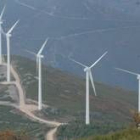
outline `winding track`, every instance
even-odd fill
[[[46,140],[54,140],[54,137],[58,127],[63,124],[60,123],[55,121],[53,121],[45,120],[36,116],[33,112],[36,110],[37,110],[37,106],[32,104],[33,105],[26,104],[25,99],[25,94],[23,89],[21,83],[19,76],[15,69],[14,70],[13,66],[11,66],[11,72],[13,76],[15,79],[16,80],[9,83],[7,82],[1,82],[1,84],[5,84],[6,85],[11,84],[15,84],[18,90],[19,98],[19,106],[17,107],[15,105],[11,105],[19,109],[21,112],[25,113],[28,117],[29,118],[34,121],[38,121],[40,123],[46,124],[51,127],[55,127],[47,133],[45,137]],[[9,103],[2,103],[1,101],[1,104],[6,105],[10,105]],[[5,63],[4,65],[6,65]]]
[[[47,140],[55,140],[55,135],[57,131],[57,128],[59,127],[57,127],[53,129],[48,132],[45,138]]]

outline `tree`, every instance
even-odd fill
[[[133,111],[133,120],[135,124],[136,127],[139,128],[140,128],[140,113],[135,111]]]

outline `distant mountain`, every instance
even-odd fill
[[[14,54],[18,54],[32,58],[32,56],[23,51],[23,49],[28,49],[37,52],[46,37],[51,38],[44,52],[45,56],[45,63],[50,64],[54,67],[77,74],[82,75],[84,74],[81,68],[76,65],[68,60],[69,55],[77,60],[89,65],[95,61],[99,56],[103,54],[106,50],[109,51],[108,56],[94,68],[94,75],[96,80],[102,82],[113,85],[116,85],[131,89],[136,89],[137,82],[135,77],[124,74],[118,72],[113,69],[115,67],[119,67],[127,69],[138,72],[140,72],[140,69],[138,65],[140,60],[139,48],[140,42],[139,36],[140,36],[140,0],[119,0],[115,1],[109,0],[58,0],[41,0],[37,1],[33,0],[0,0],[0,11],[6,3],[6,12],[4,16],[4,24],[3,26],[6,31],[17,19],[20,19],[20,23],[13,33],[12,44],[11,49]]]

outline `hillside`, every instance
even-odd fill
[[[105,134],[111,131],[115,131],[129,125],[132,121],[132,116],[131,111],[137,109],[137,93],[125,90],[115,87],[111,87],[100,83],[96,83],[96,87],[98,95],[96,98],[93,93],[92,88],[90,88],[90,101],[91,117],[91,121],[92,125],[88,128],[83,125],[79,127],[80,123],[84,125],[85,107],[85,80],[81,78],[53,68],[52,67],[43,65],[43,102],[48,105],[49,105],[49,109],[44,109],[40,112],[36,112],[37,115],[48,119],[57,120],[64,122],[70,122],[70,125],[61,127],[59,133],[60,139],[69,132],[73,130],[79,131],[83,129],[87,131],[88,130],[94,130],[99,133]],[[28,99],[33,99],[37,100],[37,85],[36,66],[35,61],[22,57],[18,56],[12,56],[12,63],[19,73],[22,80],[21,82],[23,85],[26,92],[26,96]],[[78,121],[78,125],[75,125],[75,121]],[[93,133],[92,131],[88,134],[90,135]]]
[[[140,130],[136,129],[126,129],[128,130],[119,131],[121,132],[114,133],[107,135],[101,136],[97,136],[95,137],[96,136],[90,137],[79,139],[77,140],[139,140],[140,138]]]
[[[47,104],[58,109],[63,110],[64,115],[65,114],[71,114],[71,115],[75,114],[79,115],[83,114],[84,116],[85,88],[85,80],[81,78],[53,68],[49,66],[43,66],[43,101]],[[96,96],[95,98],[91,87],[90,92],[90,98],[92,115],[94,119],[101,117],[100,119],[104,116],[109,116],[115,120],[122,122],[125,120],[126,121],[130,121],[130,111],[132,110],[136,110],[137,106],[137,93],[136,93],[118,88],[108,86],[100,83],[96,83],[96,87],[98,95],[97,98]],[[14,64],[20,75],[22,80],[22,84],[24,85],[26,92],[26,97],[29,98],[33,99],[37,99],[37,75],[35,61],[29,60],[29,59],[17,56],[12,57]]]
[[[43,124],[40,124],[37,122],[32,121],[28,119],[20,112],[16,109],[12,107],[4,106],[1,105],[0,108],[0,140],[4,140],[6,138],[3,138],[4,134],[3,132],[7,131],[14,132],[18,135],[21,136],[28,136],[32,139],[37,140],[44,140],[44,136],[46,133],[46,132],[50,130],[50,128]],[[22,139],[25,140],[26,138],[26,137]],[[0,101],[1,103],[1,98]],[[8,140],[10,140],[9,138]]]
[[[96,82],[96,88],[98,95],[97,97],[94,96],[92,88],[90,86],[90,98],[91,120],[91,126],[86,126],[84,121],[85,111],[85,80],[80,77],[75,76],[68,73],[51,67],[47,65],[43,65],[43,102],[49,106],[49,107],[44,106],[43,110],[34,112],[38,117],[46,120],[50,120],[69,123],[67,125],[63,125],[58,128],[57,135],[58,140],[62,140],[65,138],[69,139],[74,138],[82,138],[88,136],[100,134],[107,134],[124,128],[133,123],[131,111],[136,110],[137,108],[137,93],[133,92],[121,89],[122,88],[113,87],[100,83]],[[19,116],[24,114],[12,108],[15,107],[16,109],[19,105],[19,96],[22,96],[17,92],[18,87],[12,84],[10,85],[0,85],[0,105],[13,106],[13,107],[5,107],[0,108],[2,124],[0,128],[0,131],[8,128],[16,131],[26,129],[30,136],[34,136],[43,140],[44,132],[51,129],[43,125],[36,123],[32,125],[29,124],[34,122],[28,120],[25,116],[21,117]],[[23,86],[23,90],[26,91],[26,101],[27,107],[30,107],[30,103],[36,105],[37,97],[37,74],[36,65],[35,61],[19,56],[11,56],[12,64],[20,76],[21,82]],[[0,81],[5,80],[5,66],[1,66],[0,75]],[[20,122],[26,122],[30,125],[19,123]],[[16,78],[13,72],[12,73],[14,78]],[[10,118],[15,118],[11,120]],[[31,130],[31,135],[29,134]]]

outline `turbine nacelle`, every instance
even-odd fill
[[[37,55],[38,58],[44,58],[44,55]]]
[[[140,73],[137,77],[138,80],[140,80]]]
[[[7,33],[6,35],[5,33],[6,37],[10,38],[12,35]]]
[[[86,67],[85,69],[84,67],[84,72],[90,71],[90,67]]]

